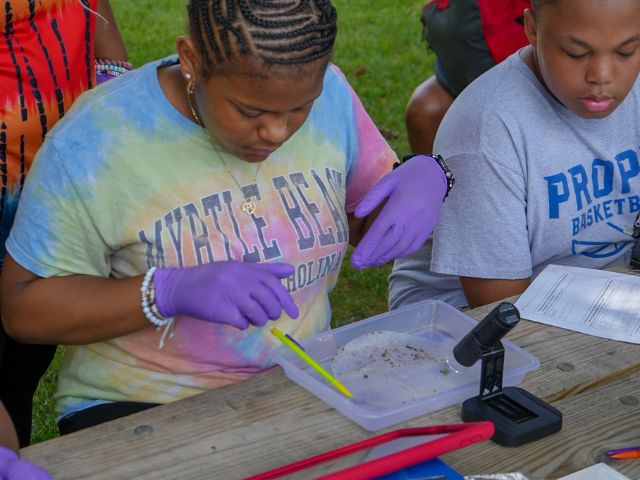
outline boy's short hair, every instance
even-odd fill
[[[537,14],[544,6],[557,4],[561,0],[532,0],[532,10],[533,14],[536,18],[537,20]]]
[[[538,9],[544,7],[545,5],[552,4],[556,4],[560,1],[558,0],[532,0],[532,5],[534,9]]]

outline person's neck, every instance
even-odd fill
[[[542,78],[536,61],[533,47],[530,45],[525,47],[520,50],[519,55],[522,60],[530,69],[536,76],[540,82],[544,85],[544,82]]]
[[[547,91],[558,103],[562,104],[553,93],[547,86],[541,73],[533,46],[530,45],[520,50],[519,56],[523,61],[530,69],[534,74],[540,83]]]
[[[172,106],[188,119],[194,121],[186,99],[186,82],[182,75],[179,65],[172,65],[157,69],[158,80],[163,93]]]

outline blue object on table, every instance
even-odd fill
[[[400,471],[378,478],[377,480],[416,480],[434,477],[434,480],[442,476],[442,480],[464,480],[464,477],[458,473],[442,461],[436,458]]]

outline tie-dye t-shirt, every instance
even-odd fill
[[[9,0],[2,3],[0,11],[0,124],[0,263],[4,257],[4,244],[12,224],[25,178],[36,152],[48,132],[81,93],[91,87],[95,77],[93,46],[93,35],[95,16],[91,11],[97,7],[97,0]]]
[[[242,211],[243,195],[217,156],[202,130],[172,107],[160,89],[155,62],[84,94],[63,121],[49,134],[34,163],[7,247],[14,260],[40,277],[77,274],[119,278],[142,274],[152,266],[184,267],[228,259],[246,262],[284,261],[295,265],[295,274],[283,281],[301,311],[299,319],[281,317],[276,324],[296,338],[304,338],[329,328],[330,314],[328,295],[336,283],[349,238],[347,215],[380,178],[390,171],[396,158],[339,70],[332,65],[326,72],[323,91],[302,127],[262,163],[255,184],[256,166],[225,153],[224,159],[247,194],[257,201],[257,210],[250,216]],[[178,315],[174,337],[158,349],[160,334],[152,327],[110,341],[69,348],[59,376],[59,413],[63,415],[102,401],[136,401],[165,403],[246,378],[272,366],[268,353],[275,342],[268,328],[250,328],[245,331]]]

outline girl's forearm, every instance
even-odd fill
[[[128,56],[127,51],[109,2],[108,0],[98,0],[98,12],[101,17],[96,18],[94,49],[95,57],[123,61],[128,61]]]
[[[2,319],[7,333],[18,341],[30,343],[53,344],[88,344],[122,336],[149,326],[149,322],[142,313],[140,288],[142,276],[123,279],[111,279],[82,275],[75,275],[60,277],[40,278],[23,268],[7,256],[0,281],[2,297]]]

